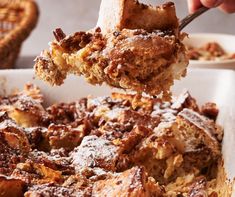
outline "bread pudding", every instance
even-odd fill
[[[37,76],[53,85],[61,85],[68,74],[84,75],[87,81],[92,84],[100,84],[105,83],[113,87],[132,90],[140,93],[144,92],[151,95],[157,95],[164,98],[169,98],[170,92],[169,90],[175,79],[179,79],[186,74],[186,68],[188,61],[182,41],[186,34],[179,33],[179,24],[176,16],[174,4],[169,2],[159,6],[148,6],[140,3],[136,0],[103,0],[101,4],[99,17],[97,25],[94,29],[84,32],[77,32],[68,36],[60,29],[54,30],[55,40],[50,43],[50,50],[43,51],[41,55],[36,58],[35,68]]]
[[[74,197],[82,197],[105,196],[110,197],[127,196],[134,197],[147,196],[186,197],[207,196],[212,197],[219,196],[230,196],[231,188],[226,184],[222,166],[221,143],[223,136],[223,130],[214,122],[219,111],[214,103],[207,103],[202,108],[198,106],[195,99],[186,90],[179,96],[168,102],[146,96],[138,97],[132,94],[114,93],[109,96],[95,98],[91,97],[82,98],[70,103],[58,103],[47,107],[43,105],[44,98],[39,88],[31,84],[27,84],[24,90],[7,96],[0,96],[0,197],[33,197],[37,196],[44,197],[59,197],[63,196]]]

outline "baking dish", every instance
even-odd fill
[[[222,149],[224,160],[224,164],[228,180],[233,181],[235,174],[235,170],[234,166],[235,160],[234,152],[235,142],[235,93],[234,89],[235,81],[235,71],[230,70],[204,69],[189,69],[187,77],[179,81],[178,80],[173,88],[174,94],[179,94],[184,89],[188,89],[193,97],[194,96],[200,105],[201,104],[210,101],[217,103],[220,111],[217,121],[224,129],[224,136]],[[91,86],[82,78],[71,76],[65,81],[65,84],[59,87],[51,87],[43,82],[36,79],[34,75],[34,71],[30,69],[26,70],[4,70],[0,71],[0,95],[8,94],[17,89],[21,89],[25,83],[30,82],[39,86],[45,96],[46,104],[47,105],[57,102],[66,101],[73,101],[77,99],[88,95],[99,96],[107,95],[112,91],[116,91],[118,90],[113,90],[106,86]],[[234,191],[232,196],[235,196]]]

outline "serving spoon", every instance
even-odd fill
[[[192,14],[190,14],[181,20],[180,23],[179,27],[180,31],[192,21],[199,16],[210,9],[211,8],[204,7],[204,6],[200,8],[198,10]]]

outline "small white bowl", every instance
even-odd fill
[[[199,47],[203,46],[204,45],[209,42],[217,42],[226,52],[231,53],[235,53],[235,37],[234,35],[222,34],[202,33],[199,33],[195,34],[189,34],[189,37],[184,39],[184,43],[186,46]],[[189,65],[193,67],[204,68],[231,69],[235,69],[235,59],[231,59],[233,60],[190,60],[190,64]]]

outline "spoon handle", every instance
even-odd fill
[[[194,11],[194,13],[187,16],[180,21],[180,23],[179,27],[180,31],[186,26],[193,20],[202,14],[210,9],[211,8],[204,7],[199,8],[195,13]]]

